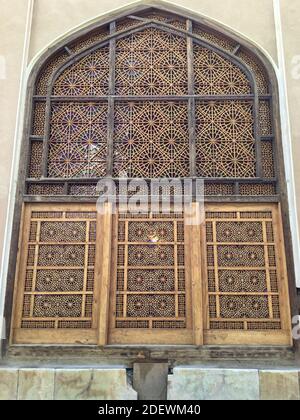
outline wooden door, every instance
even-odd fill
[[[194,344],[194,336],[191,301],[192,297],[191,288],[190,254],[188,244],[190,232],[185,223],[184,213],[168,214],[146,212],[148,213],[137,215],[119,213],[114,217],[113,230],[113,237],[111,303],[109,333],[109,344]]]
[[[96,344],[98,333],[98,305],[99,283],[95,276],[95,265],[97,252],[96,239],[96,221],[97,215],[95,205],[83,204],[79,205],[35,204],[27,204],[24,208],[19,247],[18,268],[17,266],[14,306],[14,319],[12,329],[12,342],[16,344]]]
[[[20,239],[14,303],[14,313],[11,338],[13,344],[97,344],[102,347],[108,344],[164,345],[291,345],[291,325],[285,256],[280,208],[277,204],[206,204],[202,225],[189,225],[187,212],[165,214],[148,212],[138,215],[122,212],[113,215],[111,205],[105,205],[103,213],[97,214],[95,204],[25,204]],[[200,212],[199,204],[193,204],[193,211]]]
[[[206,205],[205,218],[205,226],[202,237],[202,252],[205,257],[203,264],[204,295],[206,311],[204,317],[204,343],[211,345],[245,344],[250,345],[291,345],[291,320],[288,291],[287,274],[280,208],[277,204],[238,204],[230,205]]]

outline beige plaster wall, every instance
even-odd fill
[[[276,60],[276,43],[274,33],[274,24],[272,0],[173,0],[170,3],[192,10],[194,12],[205,15],[218,20],[223,23],[242,33],[265,48],[272,57]],[[86,21],[102,15],[119,8],[132,5],[139,2],[125,0],[35,0],[35,9],[30,56],[32,57],[54,39],[69,30]]]
[[[298,213],[298,218],[300,222],[300,166],[299,162],[300,158],[300,120],[299,116],[300,104],[300,5],[299,0],[281,0],[281,12],[282,18],[284,47],[285,53],[286,73],[288,93],[288,98],[292,136],[293,158],[296,183],[296,193]]]
[[[25,32],[27,9],[27,0],[0,0],[0,67],[0,166],[0,260],[1,262],[2,248],[5,225],[11,168],[18,102],[20,82],[23,48]]]

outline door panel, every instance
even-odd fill
[[[205,204],[205,219],[201,225],[188,225],[188,212],[164,214],[147,212],[141,215],[122,213],[112,214],[112,205],[105,205],[103,213],[97,214],[95,205],[85,204],[25,204],[23,213],[16,278],[12,340],[13,344],[97,344],[103,346],[108,344],[217,345],[291,345],[291,325],[285,256],[280,208],[277,204],[233,204]],[[200,207],[196,203],[192,205],[199,213]]]
[[[277,205],[226,205],[219,206],[211,205],[206,206],[205,220],[206,230],[203,240],[203,252],[206,256],[203,269],[206,277],[205,296],[207,311],[205,318],[204,335],[206,344],[291,344],[289,299],[288,297],[286,268],[279,210]]]
[[[184,214],[154,214],[150,212],[140,216],[119,213],[114,225],[115,230],[114,257],[113,263],[115,267],[111,295],[112,306],[109,339],[109,343],[152,344],[193,344],[193,339],[191,309],[190,280],[186,270],[186,260],[190,257],[186,253],[185,242],[188,234],[184,221]]]
[[[96,344],[97,340],[97,330],[98,308],[95,302],[95,296],[98,292],[94,280],[96,248],[96,212],[95,205],[48,205],[34,204],[25,206],[23,218],[23,229],[21,229],[21,236],[18,268],[16,278],[16,290],[14,307],[15,311],[12,336],[14,343],[31,344],[67,344],[71,343]]]

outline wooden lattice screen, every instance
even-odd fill
[[[250,51],[228,37],[200,26],[197,22],[161,12],[148,11],[134,17],[124,18],[95,30],[69,43],[46,62],[38,75],[33,100],[33,111],[30,135],[30,155],[26,184],[26,194],[30,196],[96,196],[96,182],[102,176],[135,178],[184,177],[204,177],[208,196],[264,196],[273,197],[277,195],[277,179],[274,158],[275,151],[272,106],[272,94],[264,65]]]
[[[28,116],[28,149],[26,154],[23,205],[15,292],[12,343],[25,344],[226,344],[290,344],[289,304],[280,208],[278,157],[273,92],[266,67],[258,56],[236,39],[189,18],[151,9],[103,25],[70,40],[44,62],[35,78],[31,112]],[[205,217],[201,226],[186,226],[186,211],[179,214],[146,212],[138,217],[117,208],[116,215],[108,205],[102,215],[96,213],[97,183],[103,177],[131,180],[144,178],[146,187],[153,178],[174,178],[191,180],[191,197],[196,211],[197,178],[203,178],[206,200]],[[141,188],[138,193],[148,196],[149,190]]]
[[[144,343],[157,343],[164,344],[167,340],[172,343],[192,343],[192,325],[190,301],[190,287],[185,283],[190,281],[185,271],[185,234],[184,213],[169,214],[149,212],[143,215],[119,214],[117,223],[118,237],[116,252],[116,271],[113,275],[113,284],[111,292],[113,309],[111,319],[110,341],[136,343],[136,329],[140,330],[140,340]]]
[[[206,340],[208,344],[218,343],[229,344],[239,341],[250,344],[254,342],[268,343],[269,341],[281,344],[288,341],[290,336],[290,322],[288,302],[287,277],[280,220],[277,205],[245,206],[240,205],[219,207],[211,205],[206,207],[206,216],[205,220],[206,236],[203,246],[206,250],[205,270],[207,281],[207,290],[205,294],[208,310],[205,322]]]
[[[20,242],[20,258],[18,276],[18,287],[15,304],[16,313],[14,327],[14,342],[37,343],[96,343],[97,334],[98,316],[95,301],[95,269],[96,247],[96,213],[94,205],[83,205],[79,207],[75,205],[30,205],[25,207],[22,238]]]
[[[26,206],[21,246],[26,252],[20,256],[14,334],[15,342],[31,343],[190,344],[290,344],[290,328],[286,270],[278,205],[240,205],[230,206],[226,205],[206,205],[205,220],[200,226],[188,226],[185,213],[148,213],[136,215],[121,212],[114,216],[111,211],[97,217],[94,206],[54,206],[34,205]]]

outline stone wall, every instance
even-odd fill
[[[203,368],[192,366],[190,367],[176,367],[169,377],[167,390],[168,400],[175,400],[179,401],[190,400],[200,401],[205,400],[300,400],[300,389],[299,385],[300,371],[291,369],[280,370]],[[125,369],[119,368],[93,369],[15,369],[4,368],[0,370],[0,400],[137,400],[138,396],[136,391],[132,388]],[[148,385],[140,388],[151,390],[151,383],[159,388],[156,374],[146,380]],[[148,398],[143,394],[144,399],[151,399],[153,392]]]
[[[174,369],[173,375],[169,375],[168,394],[168,400],[300,400],[299,379],[299,370],[265,370],[243,369],[206,369],[191,367],[179,367]]]
[[[111,368],[105,369],[0,369],[0,400],[137,400],[137,393],[133,390],[128,381],[127,374],[125,369]]]

